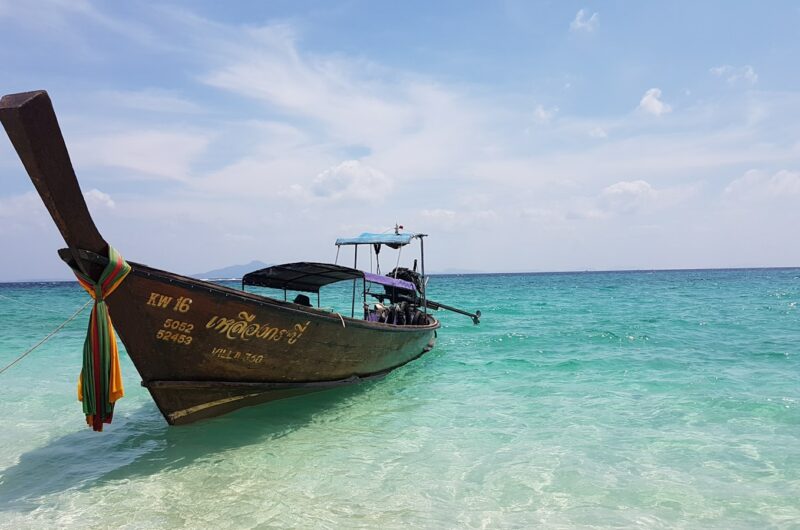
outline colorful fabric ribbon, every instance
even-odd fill
[[[91,295],[95,302],[92,310],[83,352],[83,365],[78,384],[78,398],[82,403],[87,423],[96,431],[102,431],[103,423],[112,423],[114,403],[124,395],[117,343],[112,323],[105,300],[120,285],[131,269],[114,247],[109,246],[109,262],[96,283],[90,278],[78,270],[72,269],[80,284]]]

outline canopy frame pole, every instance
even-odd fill
[[[353,283],[352,299],[351,314],[351,318],[354,318],[354,312],[356,292],[356,286],[357,280],[354,278]],[[357,264],[358,246],[360,245],[354,245],[354,264],[353,268],[357,270]]]
[[[341,248],[340,245],[337,245],[337,250],[335,259],[335,263],[334,264],[338,265],[338,262],[339,252]]]
[[[288,290],[284,289],[284,301],[288,301],[287,296],[287,291]]]
[[[366,299],[367,301],[366,295],[367,297],[367,282],[365,277],[362,281],[363,304],[364,310],[364,316],[365,320],[367,319],[368,315],[368,305]]]
[[[423,312],[427,317],[427,299],[426,288],[427,286],[425,272],[424,245],[424,238],[420,236],[420,257],[421,263],[422,285],[422,300]]]
[[[394,278],[396,279],[400,260],[403,248],[403,246],[400,246],[398,250],[398,255],[397,257],[396,264],[394,272]]]
[[[320,292],[318,289],[317,294],[317,303],[318,301],[317,307],[319,308],[321,307],[320,300]]]

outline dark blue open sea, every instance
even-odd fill
[[[431,353],[377,382],[248,409],[191,426],[167,428],[123,352],[126,397],[119,402],[114,423],[99,435],[86,428],[75,394],[88,311],[67,326],[60,334],[0,377],[0,527],[7,528],[483,528],[800,528],[800,269],[450,276],[431,278],[431,298],[484,312],[480,327],[461,315],[443,314],[438,345]],[[84,304],[87,296],[76,283],[0,284],[0,365],[5,365]]]

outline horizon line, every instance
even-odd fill
[[[734,271],[757,270],[787,270],[800,269],[800,265],[792,266],[763,266],[741,267],[706,267],[672,268],[612,269],[595,269],[548,271],[519,271],[497,272],[474,271],[464,272],[432,272],[426,276],[457,276],[522,275],[572,274],[632,273],[655,272],[688,272],[711,271]],[[12,280],[0,280],[0,285],[9,284],[40,283],[77,283],[77,279],[68,279],[34,279]],[[201,279],[188,275],[181,275],[201,281],[238,281],[242,278],[209,278]]]

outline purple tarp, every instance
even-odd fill
[[[378,275],[372,273],[364,272],[364,277],[366,281],[383,285],[395,287],[412,291],[415,291],[415,286],[410,282],[386,276]]]

